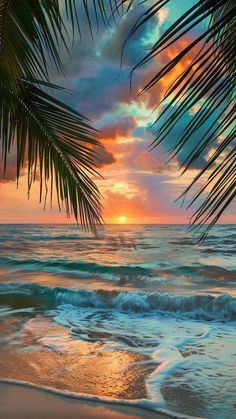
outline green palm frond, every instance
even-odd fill
[[[39,176],[40,182],[40,202],[42,198],[43,187],[51,198],[55,187],[59,206],[63,203],[68,214],[73,213],[76,219],[80,218],[81,223],[86,227],[101,223],[101,207],[99,201],[100,195],[96,186],[91,178],[98,175],[95,168],[96,154],[93,148],[100,144],[96,139],[95,132],[91,127],[87,119],[43,90],[38,88],[36,84],[23,81],[21,93],[17,94],[1,86],[0,93],[2,98],[0,112],[0,133],[2,141],[5,166],[5,171],[7,166],[7,154],[15,141],[17,145],[17,178],[19,178],[21,167],[27,163],[28,169],[28,189],[30,190],[32,182]]]
[[[0,140],[2,147],[5,172],[7,165],[7,156],[15,142],[17,146],[17,178],[24,163],[28,165],[28,189],[38,173],[40,180],[40,201],[44,190],[50,190],[51,200],[54,188],[57,195],[59,208],[64,203],[68,214],[72,212],[79,219],[84,226],[93,228],[102,222],[101,215],[100,194],[92,179],[97,176],[96,167],[96,154],[93,147],[101,144],[96,139],[96,134],[85,117],[56,99],[51,93],[57,89],[50,81],[52,70],[63,71],[60,55],[62,46],[69,50],[71,41],[64,22],[61,5],[66,7],[66,12],[71,18],[72,28],[84,17],[84,11],[89,23],[90,15],[94,14],[94,6],[104,15],[104,1],[94,2],[89,8],[87,0],[79,3],[72,0],[65,0],[61,3],[57,0],[21,0],[20,5],[18,0],[0,0]],[[106,14],[108,19],[108,10]]]
[[[124,13],[128,9],[128,5],[125,9],[124,4],[127,1],[119,0],[83,0],[79,1],[73,0],[64,0],[65,7],[67,16],[72,26],[73,34],[76,27],[78,30],[81,37],[82,35],[82,24],[87,23],[89,27],[91,34],[93,38],[94,26],[98,29],[101,23],[102,22],[105,27],[109,27],[112,23],[116,23],[117,21]]]
[[[144,88],[143,92],[149,90],[159,82],[187,57],[191,62],[181,75],[173,83],[166,92],[161,104],[161,108],[158,118],[155,123],[158,127],[152,147],[155,147],[163,141],[166,141],[177,125],[197,105],[199,109],[187,124],[171,151],[171,157],[178,155],[181,151],[191,149],[182,165],[183,173],[192,166],[200,156],[212,147],[215,151],[182,196],[184,196],[201,178],[204,184],[194,196],[190,204],[196,203],[197,199],[203,197],[203,201],[191,220],[194,226],[201,229],[202,225],[209,224],[203,232],[201,238],[205,236],[208,230],[217,222],[224,211],[234,198],[236,192],[235,125],[235,109],[236,65],[235,56],[236,34],[236,5],[234,0],[198,0],[186,12],[165,31],[146,56],[136,65],[131,74],[139,67],[147,63],[161,54],[180,41],[188,39],[187,45],[172,59],[167,62],[154,76]],[[159,10],[171,0],[159,0],[154,3],[138,20],[130,32],[130,36]],[[198,25],[205,22],[205,30],[201,30],[199,36],[187,38]]]
[[[96,0],[89,2],[85,0],[78,2],[74,0],[64,0],[60,2],[57,0],[21,0],[19,5],[19,0],[0,0],[0,45],[1,77],[2,83],[7,84],[13,89],[17,90],[17,84],[22,77],[50,80],[50,72],[53,65],[61,74],[63,71],[63,67],[60,56],[63,47],[69,51],[72,41],[69,36],[68,31],[64,23],[63,4],[73,31],[78,28],[80,35],[82,34],[81,24],[86,20],[92,34],[95,19],[99,24],[98,13],[101,20],[107,25],[109,24],[111,17],[115,18],[123,7],[117,0],[110,0],[109,2],[101,0]]]
[[[0,0],[0,41],[1,83],[8,87],[17,91],[20,82],[22,77],[44,79],[49,80],[50,61],[52,60],[58,71],[62,71],[62,65],[59,53],[59,39],[65,43],[63,32],[63,22],[55,1],[47,2],[51,5],[46,9],[43,7],[45,2],[41,2],[34,0],[21,0],[21,4],[14,0]]]

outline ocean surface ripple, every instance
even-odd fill
[[[232,418],[236,416],[236,225],[220,225],[214,228],[204,243],[197,244],[194,236],[186,231],[186,226],[171,225],[108,225],[96,235],[89,234],[72,225],[0,225],[0,379],[23,381],[41,387],[70,392],[88,397],[110,398],[183,417]]]

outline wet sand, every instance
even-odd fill
[[[26,324],[24,319],[19,316],[15,318],[8,318],[0,323],[0,332],[6,342],[0,343],[0,377],[8,379],[26,382],[41,387],[50,387],[62,391],[67,391],[79,394],[85,394],[116,399],[142,399],[147,397],[146,384],[147,377],[156,369],[157,365],[147,355],[138,354],[125,350],[108,350],[104,351],[102,342],[92,342],[82,341],[70,335],[69,329],[56,324],[41,316],[28,320]],[[15,343],[9,346],[8,339],[14,336]]]
[[[50,419],[54,417],[57,419],[95,419],[144,419],[149,418],[164,419],[168,416],[154,412],[150,412],[140,408],[101,402],[81,400],[53,394],[48,392],[20,385],[0,383],[0,419],[29,419],[35,418],[40,419]]]

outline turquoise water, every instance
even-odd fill
[[[109,225],[96,236],[80,231],[76,226],[60,225],[1,225],[0,233],[0,319],[13,319],[25,314],[21,328],[37,329],[37,318],[53,319],[54,324],[64,326],[74,339],[95,345],[99,342],[99,351],[105,352],[110,350],[121,351],[145,355],[157,367],[146,378],[147,397],[138,399],[134,402],[149,408],[187,416],[217,418],[233,418],[236,414],[236,230],[236,225],[216,226],[203,244],[197,246],[191,233],[186,233],[186,226],[128,225]],[[53,351],[70,351],[63,336],[48,337],[45,333],[33,348],[48,346]],[[11,333],[8,338],[4,337],[4,344],[13,348],[16,335]],[[24,339],[23,332],[19,338]]]

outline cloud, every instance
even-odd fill
[[[143,221],[148,222],[152,219],[154,219],[158,222],[172,222],[177,219],[182,222],[187,222],[189,214],[178,205],[173,203],[173,197],[164,191],[163,185],[159,182],[157,176],[142,176],[140,175],[136,177],[136,193],[128,196],[124,193],[105,190],[102,194],[105,196],[104,207],[104,215],[105,219],[115,219],[120,216],[123,215],[127,217],[130,223],[132,220],[139,219],[141,223]]]
[[[17,155],[16,146],[14,145],[11,150],[9,154],[7,155],[6,170],[5,175],[4,172],[4,161],[2,156],[1,155],[0,162],[0,182],[8,182],[15,181],[17,177]],[[26,166],[26,162],[24,166],[21,170],[22,175],[24,173],[24,169]]]
[[[152,75],[152,64],[144,67],[140,67],[135,73],[133,80],[132,91],[129,90],[129,74],[130,70],[146,53],[147,46],[144,42],[157,26],[157,17],[153,17],[147,24],[143,25],[137,33],[131,37],[125,49],[124,64],[120,71],[121,48],[130,30],[134,24],[138,16],[145,11],[145,6],[140,6],[131,10],[124,17],[116,27],[115,25],[109,30],[101,28],[94,38],[96,40],[92,44],[90,33],[85,31],[82,38],[81,42],[76,42],[71,52],[70,57],[65,51],[62,59],[65,69],[66,76],[63,82],[60,78],[55,78],[55,82],[62,83],[66,88],[72,90],[69,94],[65,92],[58,92],[59,97],[77,109],[82,113],[94,120],[98,120],[101,116],[110,111],[111,112],[118,103],[127,103],[136,98],[138,92]],[[140,101],[145,100],[144,96]]]
[[[12,162],[8,161],[7,165],[7,169],[5,175],[4,174],[4,167],[3,162],[4,161],[0,160],[0,173],[1,179],[0,177],[0,182],[4,182],[15,181],[16,179],[16,162]]]
[[[151,40],[148,35],[157,29],[159,18],[158,16],[154,16],[143,25],[141,25],[137,31],[129,38],[130,32],[135,25],[139,17],[144,13],[146,9],[145,5],[140,4],[131,8],[131,10],[123,16],[118,25],[113,28],[103,37],[100,48],[101,57],[106,60],[119,66],[122,58],[122,66],[131,69],[145,56],[147,46],[150,46]]]
[[[179,164],[185,166],[185,161],[192,151],[193,152],[200,143],[200,141],[207,133],[216,117],[216,114],[213,114],[205,123],[203,127],[201,127],[195,132],[191,135],[189,139],[184,145],[178,152],[177,157]],[[185,113],[179,121],[175,125],[173,129],[169,132],[167,137],[162,143],[162,148],[169,152],[175,147],[183,134],[185,129],[188,124],[192,121],[193,117],[192,113]],[[201,152],[199,156],[191,165],[191,169],[201,169],[206,164],[207,158],[211,149],[217,144],[217,138],[212,144],[207,147]],[[149,128],[150,133],[154,134],[155,130],[155,125],[153,128]],[[166,122],[165,121],[164,117],[162,122]],[[218,123],[220,124],[220,120]]]
[[[158,159],[155,158],[154,155],[147,151],[143,151],[134,161],[135,165],[140,171],[149,172],[149,173],[166,175],[168,173],[173,170],[173,166],[167,165],[164,164],[164,160],[160,162],[160,158]]]
[[[119,119],[115,122],[115,121],[109,124],[109,123],[100,127],[101,134],[100,136],[103,140],[106,139],[113,139],[121,137],[126,137],[131,135],[132,134],[132,130],[136,128],[137,125],[134,117],[126,117],[125,118]]]
[[[145,215],[146,218],[151,215],[153,216],[157,215],[152,210],[151,214],[149,205],[145,202],[141,196],[128,197],[121,193],[117,192],[116,193],[108,191],[106,193],[106,197],[104,215],[105,217],[110,218],[117,217],[121,215],[124,215],[131,218],[142,217]]]
[[[96,157],[94,160],[95,163],[98,168],[102,168],[102,167],[110,165],[116,162],[116,160],[112,152],[107,150],[105,147],[102,147],[96,146],[92,148],[96,151]]]

